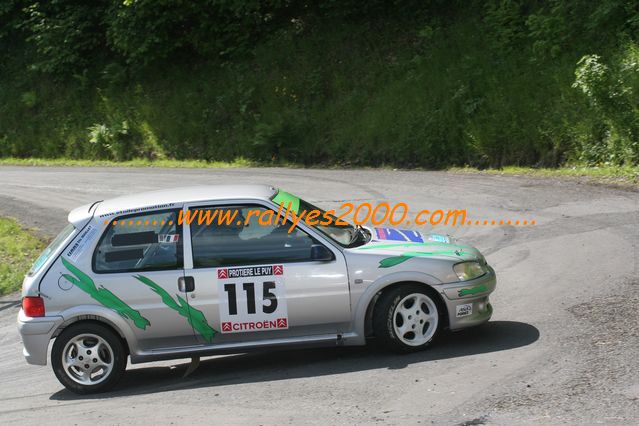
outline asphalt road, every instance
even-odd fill
[[[639,280],[637,263],[639,235],[639,193],[572,181],[427,172],[260,169],[193,170],[153,169],[1,167],[0,172],[0,215],[16,216],[26,225],[39,227],[45,234],[53,234],[63,226],[68,210],[81,204],[132,192],[196,184],[235,183],[268,183],[285,188],[322,206],[336,207],[342,200],[407,202],[412,210],[466,208],[472,218],[494,220],[536,219],[536,226],[496,226],[436,227],[437,232],[447,232],[465,239],[482,249],[498,274],[498,287],[492,298],[495,314],[489,325],[444,336],[426,352],[402,356],[389,355],[373,347],[289,351],[207,358],[192,375],[182,380],[187,360],[131,366],[117,390],[100,396],[78,397],[61,388],[49,367],[28,366],[22,357],[20,341],[15,326],[17,295],[4,298],[0,303],[0,424],[171,423],[325,424],[329,423],[436,424],[544,424],[571,423],[638,424],[639,418]]]

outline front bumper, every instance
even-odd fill
[[[17,318],[18,330],[21,336],[23,344],[23,354],[26,360],[29,364],[40,365],[47,365],[47,352],[49,343],[54,332],[63,322],[63,317],[59,316],[39,317],[34,318],[26,316],[21,308]]]
[[[493,309],[489,301],[489,295],[496,289],[496,276],[494,270],[488,265],[489,272],[483,276],[473,280],[463,282],[446,284],[442,285],[441,292],[447,306],[449,321],[449,328],[452,330],[457,330],[482,324],[488,321],[492,317]]]

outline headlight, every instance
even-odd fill
[[[474,279],[482,276],[487,273],[487,268],[479,262],[475,261],[469,261],[456,264],[453,267],[453,269],[460,281],[466,281]]]

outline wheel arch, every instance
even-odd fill
[[[72,326],[89,323],[98,324],[111,330],[115,335],[119,337],[128,355],[130,353],[129,346],[125,336],[112,322],[105,318],[93,315],[80,315],[63,322],[53,334],[52,338],[56,337],[66,329]]]
[[[406,276],[401,273],[394,279],[386,279],[383,283],[379,283],[370,287],[360,301],[358,312],[358,320],[357,328],[361,335],[367,337],[372,335],[373,329],[372,320],[375,307],[381,295],[385,292],[403,285],[418,285],[423,286],[436,303],[440,313],[440,318],[443,322],[442,324],[446,329],[449,324],[448,308],[441,293],[433,286],[440,283],[436,278],[426,274],[418,274],[418,276]]]
[[[88,307],[78,306],[62,313],[64,320],[53,333],[51,338],[57,337],[61,332],[71,326],[81,323],[87,322],[100,324],[110,329],[120,338],[128,355],[137,348],[136,344],[137,342],[134,334],[124,319],[111,310],[106,308],[93,306]]]

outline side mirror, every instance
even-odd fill
[[[316,261],[330,261],[334,259],[334,255],[329,249],[324,246],[320,244],[315,244],[311,246],[311,260]]]

